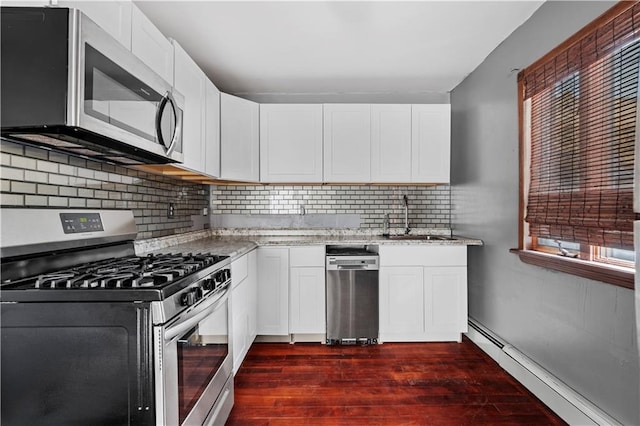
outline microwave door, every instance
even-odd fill
[[[95,24],[83,15],[78,51],[80,55],[79,86],[78,104],[80,127],[103,134],[141,150],[149,151],[159,156],[168,157],[175,161],[182,161],[181,142],[181,115],[183,99],[179,94],[173,92],[171,85],[164,80],[122,46],[115,42]]]

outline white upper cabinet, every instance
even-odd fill
[[[221,116],[221,166],[220,177],[225,180],[236,181],[259,182],[259,104],[242,98],[222,93],[221,98],[220,112]]]
[[[205,156],[205,173],[210,176],[216,177],[220,177],[220,99],[221,93],[213,83],[207,80],[205,83],[205,136],[204,144]]]
[[[306,104],[261,104],[260,109],[260,181],[267,183],[279,182],[322,183],[322,105]]]
[[[371,182],[371,106],[367,104],[324,104],[324,182],[342,183],[350,183]]]
[[[61,0],[57,2],[57,6],[61,7],[76,8],[80,10],[128,49],[130,50],[132,46],[132,2],[127,0],[121,1],[81,1]]]
[[[183,95],[185,100],[183,115],[183,166],[196,172],[205,173],[205,145],[204,141],[205,135],[205,91],[207,79],[205,75],[182,47],[177,42],[173,41],[175,66],[174,77],[174,88]]]
[[[426,104],[424,105],[412,105],[412,163],[411,172],[412,182],[445,183],[450,182],[450,148],[451,126],[451,107],[447,104]]]
[[[137,6],[132,5],[131,18],[131,50],[136,56],[157,73],[166,81],[170,83],[174,81],[173,75],[174,71],[174,54],[172,44],[144,14],[140,10]]]
[[[371,109],[371,181],[388,183],[397,182],[406,183],[411,182],[411,105],[381,104],[372,104]]]

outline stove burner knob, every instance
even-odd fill
[[[222,275],[223,282],[228,280],[230,277],[231,276],[230,269],[225,269],[221,271],[221,275]]]
[[[213,278],[207,278],[203,281],[202,286],[202,288],[205,290],[214,290],[215,288],[215,282]]]
[[[190,306],[196,303],[196,296],[194,292],[190,291],[183,294],[182,293],[181,300],[181,305],[184,306]]]
[[[185,293],[181,297],[181,306],[190,306],[194,304],[203,297],[203,292],[202,288],[196,287]]]

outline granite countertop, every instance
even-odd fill
[[[376,232],[359,231],[321,230],[267,230],[245,229],[225,229],[197,231],[178,235],[147,240],[135,241],[136,254],[179,252],[208,252],[212,254],[228,255],[234,258],[242,255],[259,246],[284,246],[346,244],[366,245],[373,244],[396,245],[421,245],[456,246],[483,245],[481,240],[453,235],[452,239],[436,240],[421,239],[401,240],[388,239]],[[438,231],[427,234],[416,233],[415,235],[434,235],[449,236],[449,232]]]

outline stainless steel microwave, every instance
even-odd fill
[[[55,8],[3,7],[0,14],[1,26],[1,117],[2,136],[15,141],[44,146],[69,153],[119,164],[126,164],[182,162],[182,117],[185,99],[149,67],[86,16],[76,9]]]

